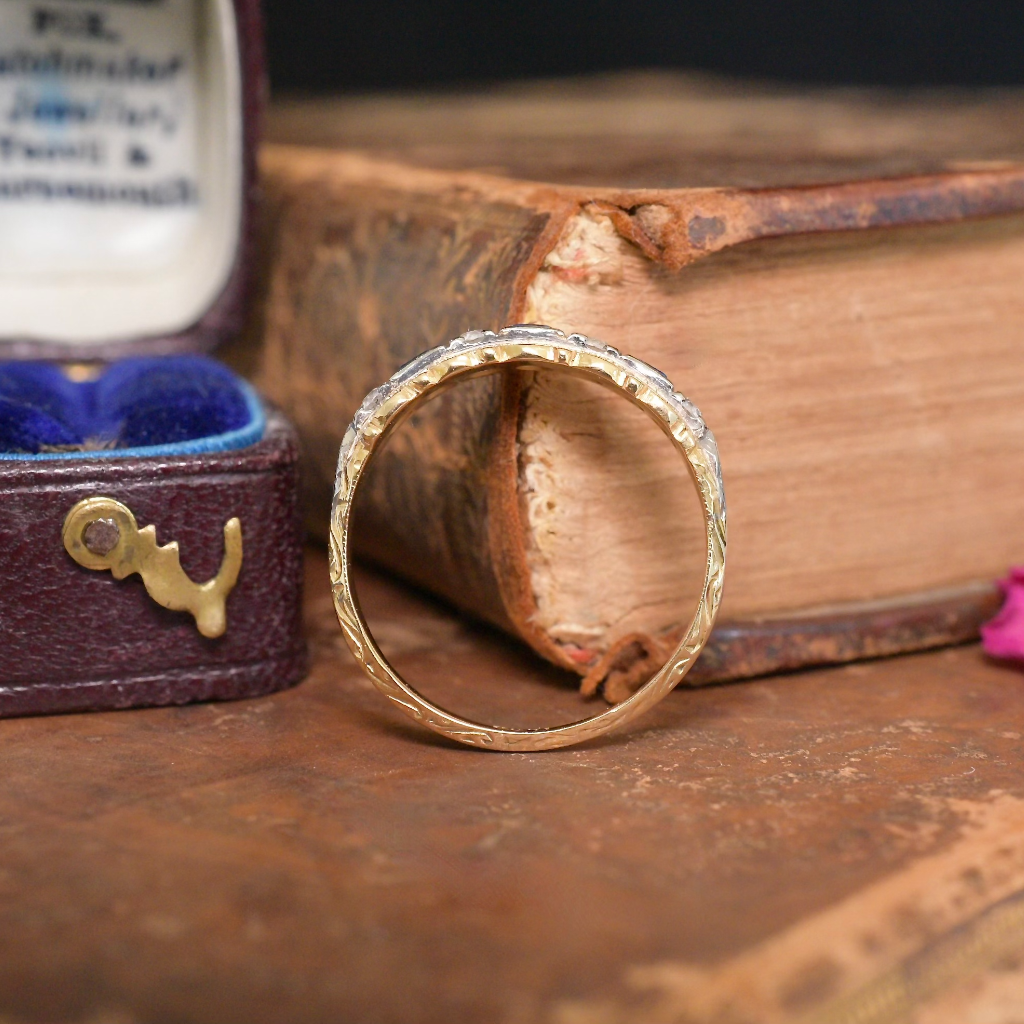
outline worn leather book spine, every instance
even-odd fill
[[[544,185],[468,171],[437,171],[345,152],[272,145],[264,150],[264,297],[245,344],[233,357],[297,423],[305,446],[308,526],[325,535],[338,447],[345,428],[362,396],[415,354],[472,328],[494,329],[535,318],[538,274],[576,217],[600,218],[661,271],[685,275],[704,258],[758,240],[964,223],[1024,211],[1024,172],[1019,165],[803,187],[637,190]],[[510,373],[455,390],[445,404],[419,417],[416,430],[395,437],[363,495],[361,553],[458,606],[519,636],[550,661],[585,676],[584,686],[620,696],[661,657],[665,639],[642,632],[620,636],[613,643],[579,654],[554,640],[539,623],[518,463],[524,388],[523,378]],[[939,592],[912,586],[899,599],[851,600],[788,616],[766,606],[761,614],[722,618],[689,683],[738,678],[812,664],[882,655],[971,639],[999,602],[996,589],[978,580]]]

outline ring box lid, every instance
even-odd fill
[[[263,56],[259,0],[59,0],[43,5],[30,0],[0,1],[0,359],[111,360],[124,356],[211,350],[241,328],[246,274],[250,258],[258,124],[263,95]]]

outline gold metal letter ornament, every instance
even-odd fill
[[[717,446],[698,409],[659,370],[599,342],[538,325],[516,325],[496,333],[475,330],[415,358],[364,399],[344,437],[340,450],[331,528],[330,567],[336,611],[348,645],[377,688],[404,713],[442,735],[486,750],[535,751],[563,747],[599,736],[638,717],[670,693],[689,671],[708,639],[720,604],[726,554],[726,507]],[[697,609],[684,638],[662,668],[630,698],[593,717],[555,728],[522,730],[484,725],[460,718],[422,697],[391,668],[371,635],[352,586],[350,571],[350,522],[356,488],[369,463],[391,431],[423,400],[457,380],[513,366],[557,368],[590,378],[626,396],[654,419],[686,460],[702,501],[707,541],[706,573]]]
[[[155,526],[150,525],[140,530],[133,514],[126,506],[112,498],[98,496],[82,500],[72,508],[65,520],[62,537],[65,549],[77,563],[88,569],[102,571],[108,570],[119,580],[136,572],[140,575],[147,591],[156,603],[170,610],[191,612],[202,636],[217,638],[226,631],[226,599],[235,585],[242,565],[242,536],[240,520],[232,517],[224,526],[225,554],[218,574],[204,584],[195,584],[180,566],[178,542],[172,542],[162,547],[157,545]]]

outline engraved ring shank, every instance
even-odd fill
[[[335,608],[347,643],[377,688],[397,707],[419,723],[459,742],[489,750],[534,751],[564,747],[597,737],[638,717],[668,694],[687,674],[710,635],[721,599],[726,549],[726,507],[717,444],[696,407],[676,390],[662,372],[597,341],[535,325],[518,325],[496,333],[475,331],[420,355],[365,398],[347,431],[340,450],[330,538],[330,568]],[[463,377],[523,365],[538,368],[556,367],[582,374],[622,393],[652,416],[686,460],[701,499],[706,528],[707,550],[706,570],[698,606],[685,636],[662,668],[630,698],[591,718],[547,729],[510,729],[465,720],[425,699],[392,669],[372,637],[351,583],[350,521],[356,488],[370,460],[392,430],[420,402]]]

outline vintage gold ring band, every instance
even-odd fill
[[[596,341],[537,325],[516,325],[496,333],[473,331],[418,356],[365,398],[344,437],[339,456],[330,540],[330,567],[335,608],[348,645],[377,688],[400,710],[430,729],[460,742],[485,749],[507,751],[535,751],[564,747],[602,735],[637,718],[671,692],[689,671],[710,635],[720,603],[726,556],[726,505],[716,442],[696,406],[675,390],[665,375],[643,362]],[[391,431],[422,401],[461,379],[512,366],[560,368],[586,376],[622,393],[651,415],[685,458],[700,495],[706,526],[707,553],[706,570],[698,607],[686,634],[662,668],[628,699],[591,718],[546,729],[513,729],[467,721],[424,698],[395,672],[373,640],[351,582],[351,517],[355,492],[368,465]]]

